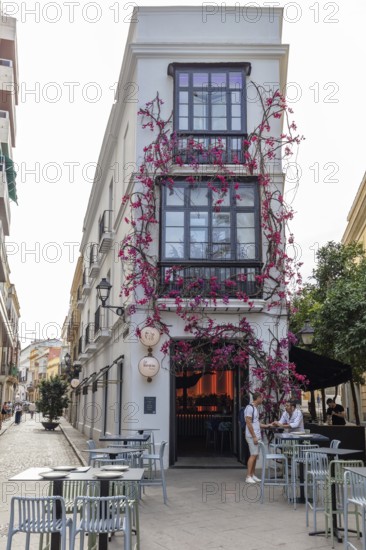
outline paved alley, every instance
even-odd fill
[[[172,468],[167,473],[168,506],[163,504],[161,487],[147,487],[140,506],[141,550],[235,550],[243,548],[247,550],[268,550],[273,548],[306,550],[331,548],[330,540],[323,536],[309,537],[305,522],[304,505],[299,505],[296,511],[285,500],[280,490],[267,490],[265,504],[259,504],[259,487],[244,484],[245,471],[241,469],[184,469]],[[87,456],[84,452],[87,437],[74,429],[62,418],[62,427],[52,432],[46,432],[37,418],[30,420],[30,415],[24,415],[20,425],[10,424],[0,437],[0,476],[2,496],[0,506],[0,549],[5,550],[10,501],[13,494],[38,494],[45,490],[46,482],[16,484],[8,482],[8,478],[31,466],[45,466],[65,464],[81,465]],[[123,549],[123,536],[116,535],[109,546],[111,550]],[[24,538],[17,534],[13,540],[13,549],[24,550]],[[31,538],[31,550],[38,550],[37,537]],[[323,527],[323,514],[319,513],[319,528]],[[336,550],[344,547],[336,543]]]

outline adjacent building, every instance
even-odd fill
[[[16,106],[18,102],[17,92],[18,86],[18,67],[17,52],[16,19],[9,17],[1,17],[0,32],[0,404],[6,401],[14,401],[21,398],[18,388],[18,372],[20,345],[18,338],[18,326],[20,314],[19,302],[15,288],[10,279],[10,271],[4,241],[10,234],[11,211],[10,201],[17,202],[16,181],[13,158],[13,150],[15,146],[16,132]]]
[[[74,383],[70,416],[75,426],[87,436],[97,440],[104,433],[119,434],[122,430],[155,429],[155,441],[168,441],[167,463],[173,464],[187,453],[205,454],[218,448],[232,455],[239,455],[240,429],[238,421],[243,374],[239,369],[206,372],[188,380],[161,351],[165,336],[147,331],[145,343],[136,334],[136,329],[143,329],[151,312],[132,298],[122,299],[121,294],[128,272],[119,259],[120,244],[130,228],[124,195],[137,191],[136,174],[153,135],[143,127],[137,111],[158,94],[163,101],[161,108],[166,119],[173,112],[173,128],[179,135],[180,161],[172,166],[171,176],[175,189],[163,188],[158,198],[159,223],[151,249],[158,262],[162,286],[166,283],[166,274],[175,265],[184,265],[182,278],[190,279],[197,272],[203,281],[213,277],[221,283],[229,278],[242,281],[249,295],[261,270],[266,243],[261,227],[258,179],[245,170],[237,173],[236,182],[246,198],[240,205],[231,193],[221,216],[215,216],[211,193],[207,189],[207,181],[215,171],[214,160],[199,158],[201,183],[192,191],[184,182],[191,172],[184,160],[190,135],[207,147],[219,142],[224,145],[227,164],[235,171],[235,157],[242,155],[242,140],[261,122],[262,110],[251,81],[266,89],[285,89],[289,47],[281,42],[283,11],[279,9],[262,9],[259,19],[256,8],[247,8],[245,18],[240,7],[231,8],[224,21],[221,12],[203,14],[203,7],[137,7],[129,31],[118,86],[118,93],[111,112],[98,161],[99,171],[92,188],[84,220],[81,253],[73,283],[68,317],[70,330],[68,338],[73,359],[83,365],[78,384]],[[261,296],[255,296],[250,306],[234,299],[228,303],[222,300],[210,307],[211,316],[221,322],[239,323],[244,315],[266,342],[269,331],[277,331],[278,337],[287,334],[286,310],[267,309]],[[169,326],[171,338],[178,340],[187,337],[183,320],[177,316],[175,300],[163,299],[164,320]],[[124,312],[103,307],[96,290],[102,278],[112,285],[108,304],[123,307]],[[279,192],[283,193],[283,176],[280,163],[274,164],[272,179]],[[278,137],[281,132],[281,121],[272,129]],[[213,429],[215,421],[220,426],[219,431]]]

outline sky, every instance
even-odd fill
[[[3,11],[18,18],[19,104],[17,110],[17,142],[13,157],[18,167],[18,206],[12,203],[10,236],[6,240],[12,282],[16,287],[21,308],[20,339],[23,348],[33,339],[58,337],[68,309],[70,289],[81,238],[83,221],[92,184],[92,179],[114,95],[133,7],[156,4],[153,2],[61,2],[38,2],[28,1],[2,2]],[[364,150],[365,111],[361,103],[366,86],[364,30],[366,3],[362,0],[351,0],[346,3],[304,1],[251,2],[240,3],[245,18],[245,6],[267,5],[285,8],[282,42],[290,45],[287,94],[299,132],[306,137],[288,170],[286,198],[296,213],[290,227],[294,234],[297,260],[304,262],[302,270],[304,281],[310,276],[316,260],[315,251],[330,240],[340,241],[346,227],[348,213],[365,171]],[[204,8],[222,10],[233,3],[204,2]],[[176,3],[161,1],[158,5],[172,5]],[[203,5],[193,0],[190,5]],[[299,178],[294,177],[296,167]]]

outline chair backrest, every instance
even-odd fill
[[[89,450],[95,449],[96,448],[96,444],[94,440],[91,439],[87,441],[87,445]]]
[[[334,439],[332,440],[331,440],[330,444],[330,448],[339,448],[339,447],[341,443],[341,441],[339,440]]]
[[[101,497],[94,497],[80,496],[75,499],[74,506],[73,523],[77,524],[79,518],[79,528],[90,533],[110,533],[118,531],[125,531],[124,521],[130,526],[130,509],[128,505],[128,500],[126,496],[118,495],[117,496]]]
[[[159,456],[160,461],[164,460],[163,459],[165,448],[167,444],[167,441],[163,441],[160,443]]]
[[[329,464],[329,479],[334,482],[338,484],[343,484],[344,480],[345,467],[360,467],[364,466],[364,462],[361,460],[332,460]]]
[[[305,456],[305,462],[306,470],[311,472],[315,475],[320,475],[325,476],[328,471],[328,457],[326,453],[319,453],[310,451],[305,451],[304,458]]]
[[[349,498],[351,498],[361,505],[366,506],[366,500],[365,496],[366,492],[366,478],[354,472],[346,470],[344,477],[344,484],[348,486],[344,488],[346,496],[346,489],[349,489]]]
[[[293,458],[297,460],[297,461],[301,461],[305,462],[305,458],[306,458],[305,454],[313,449],[318,449],[320,445],[316,444],[297,444],[293,446]]]
[[[59,532],[61,527],[66,527],[66,517],[65,502],[62,496],[50,496],[46,497],[12,497],[11,504],[10,525],[14,525],[15,517],[19,523],[17,528],[20,532],[37,533],[46,533]],[[58,503],[61,513],[61,517],[57,519],[56,508],[56,503]]]

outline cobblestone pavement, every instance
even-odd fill
[[[260,487],[245,485],[245,469],[171,469],[167,471],[168,506],[163,504],[161,487],[147,487],[140,504],[141,550],[238,550],[244,548],[248,550],[291,550],[295,548],[302,550],[330,549],[330,539],[323,536],[308,537],[313,525],[306,529],[304,505],[299,505],[296,511],[286,501],[280,489],[266,489],[264,505],[259,504]],[[9,477],[31,466],[45,466],[65,464],[78,465],[85,462],[86,454],[82,452],[86,446],[87,435],[75,430],[65,419],[61,419],[62,432],[59,427],[55,432],[46,432],[36,417],[33,421],[26,415],[19,426],[9,425],[0,438],[0,477],[2,497],[0,504],[0,550],[5,548],[10,499],[13,494],[39,494],[46,482],[14,484],[8,482]],[[115,535],[109,545],[109,550],[120,550],[124,548],[122,535]],[[25,550],[24,538],[19,534],[14,537],[12,550]],[[32,536],[30,550],[39,550],[38,538]],[[318,513],[318,529],[324,528],[324,514]],[[352,542],[360,549],[362,543],[353,538]],[[343,545],[335,542],[335,550],[342,550]]]
[[[21,471],[34,466],[48,466],[60,464],[80,465],[80,461],[72,448],[59,428],[52,432],[43,430],[38,414],[31,420],[30,415],[23,413],[21,422],[18,426],[13,422],[0,437],[0,484],[1,488],[0,511],[0,549],[4,549],[6,540],[9,517],[9,509],[11,497],[16,494],[41,496],[47,494],[47,483],[43,482],[32,483],[28,482],[16,483],[7,480]],[[13,548],[24,548],[24,540],[21,535],[15,535]],[[34,543],[31,539],[31,548],[38,549],[37,537],[34,536]],[[7,427],[5,422],[3,428]]]

